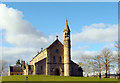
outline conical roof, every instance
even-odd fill
[[[70,31],[67,20],[66,18],[66,24],[64,30],[65,31],[71,32]]]

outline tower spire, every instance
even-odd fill
[[[66,17],[66,24],[64,29],[64,33],[66,31],[70,32],[69,26],[68,25],[68,21]]]
[[[67,16],[66,19],[66,23],[68,26],[67,20]]]
[[[71,60],[71,49],[70,36],[70,30],[68,24],[67,17],[66,19],[66,24],[64,30],[64,76],[70,76],[71,74],[71,64],[70,66]]]

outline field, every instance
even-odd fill
[[[69,77],[61,76],[51,76],[37,75],[16,75],[12,76],[6,76],[2,77],[2,81],[26,81],[26,77],[28,77],[27,81],[100,81],[100,79],[99,78],[91,77],[81,77],[67,76]],[[103,78],[102,78],[101,81],[118,81],[118,79]]]

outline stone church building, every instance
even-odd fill
[[[71,60],[71,47],[70,30],[66,19],[66,24],[64,30],[64,44],[63,44],[59,41],[58,36],[56,36],[56,40],[48,47],[44,49],[40,49],[42,50],[30,61],[30,65],[27,64],[25,67],[25,61],[23,61],[21,67],[20,66],[17,70],[15,67],[16,66],[10,66],[9,69],[8,75],[40,75],[40,74],[45,75],[52,75],[69,76],[83,76],[83,72],[82,68],[77,65],[79,64],[77,64]],[[17,74],[16,73],[17,71]]]

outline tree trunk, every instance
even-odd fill
[[[107,63],[106,66],[106,71],[105,78],[107,78]]]

